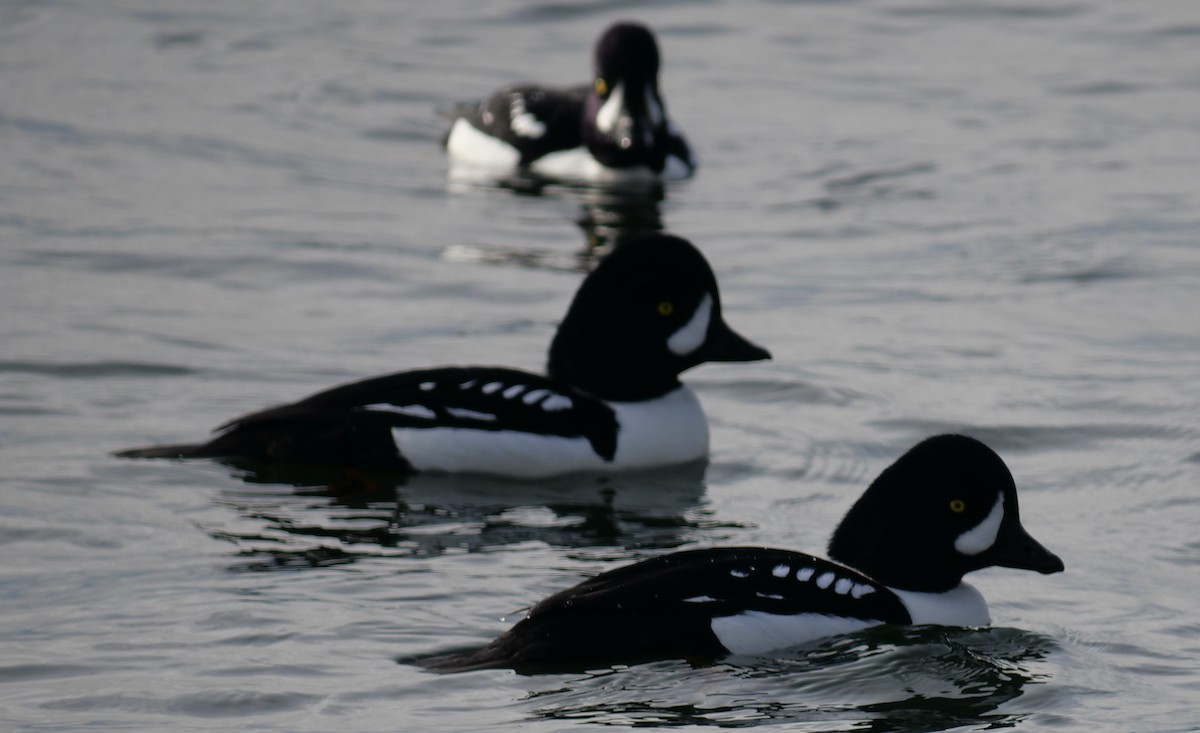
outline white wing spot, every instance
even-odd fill
[[[832,572],[826,572],[817,578],[816,583],[819,588],[826,589],[832,584],[835,578],[835,574]]]
[[[514,133],[520,136],[533,139],[541,138],[546,133],[546,125],[526,109],[524,99],[520,94],[513,94],[510,101],[510,127]]]
[[[776,565],[772,570],[772,574],[774,577],[781,578],[786,577],[791,571],[791,567],[785,564]]]
[[[568,410],[573,408],[573,401],[568,397],[554,393],[541,404],[543,410],[550,412]]]
[[[459,388],[463,390],[467,390],[472,388],[476,384],[477,380],[473,379],[460,383]]]
[[[796,579],[801,582],[806,582],[811,579],[815,572],[815,568],[811,567],[806,567],[797,571],[796,575]]]
[[[718,600],[710,596],[703,595],[683,599],[683,602],[690,603],[700,603],[713,602]]]
[[[730,571],[730,576],[738,578],[744,578],[748,577],[751,573],[747,570],[741,569],[734,569]]]
[[[514,385],[506,389],[502,392],[502,396],[507,399],[511,399],[517,396],[528,388],[524,385],[517,384],[519,385]]]
[[[419,384],[419,389],[423,391],[429,391],[433,390],[436,386],[436,382],[423,382]]]
[[[497,391],[502,387],[503,387],[503,383],[497,381],[486,384],[481,388],[481,392],[488,395],[492,394]]]
[[[840,578],[834,586],[835,592],[840,595],[844,595],[850,592],[855,583],[850,578]]]
[[[522,400],[526,405],[531,405],[550,393],[549,390],[543,389],[535,389],[525,394]]]
[[[777,594],[766,593],[760,592],[756,592],[756,596],[760,598],[775,600],[783,600],[784,596]]]
[[[858,599],[864,596],[875,592],[875,588],[865,584],[854,584],[850,592],[851,596],[855,599]]]

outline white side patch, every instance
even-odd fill
[[[591,183],[609,183],[634,186],[651,184],[661,179],[646,166],[611,168],[598,162],[584,146],[566,150],[553,152],[543,156],[532,162],[531,169],[535,172],[555,179]]]
[[[639,468],[683,463],[701,458],[708,453],[709,437],[707,422],[698,399],[688,387],[682,386],[662,398],[644,402],[611,402],[620,428],[617,452],[611,463],[596,454],[586,439],[542,435],[502,430],[480,430],[465,428],[392,428],[392,435],[398,450],[419,471],[480,473],[526,478],[539,478],[575,472]],[[568,409],[572,403],[569,397],[552,393],[537,405],[545,410]]]
[[[612,465],[597,456],[586,439],[539,435],[510,431],[491,431],[462,428],[393,428],[391,432],[399,452],[419,471],[490,474],[524,478],[540,478],[584,470],[599,470]]]
[[[760,654],[799,645],[818,638],[851,632],[881,624],[879,620],[868,620],[818,614],[779,615],[758,611],[748,611],[737,615],[714,618],[711,623],[711,627],[719,642],[732,653],[749,655]]]
[[[1000,493],[994,506],[987,516],[975,527],[961,534],[955,541],[954,546],[956,550],[965,555],[977,555],[987,550],[994,544],[1004,517],[1003,501],[1004,496]]]
[[[457,164],[485,167],[489,169],[513,169],[518,165],[520,158],[518,151],[510,145],[477,129],[464,118],[458,118],[453,124],[447,140],[447,151],[452,161]]]
[[[981,593],[974,587],[966,583],[961,583],[957,587],[944,593],[927,593],[890,589],[899,597],[911,616],[913,624],[930,624],[971,627],[985,626],[990,623],[990,616],[986,602]]]
[[[674,353],[681,356],[691,353],[700,347],[706,339],[713,308],[713,299],[711,293],[706,293],[688,322],[681,327],[670,336],[667,342],[668,348]]]

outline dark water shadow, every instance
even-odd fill
[[[1016,629],[998,628],[976,630],[941,627],[878,627],[768,659],[732,659],[704,667],[668,662],[599,671],[571,679],[556,677],[553,684],[528,693],[529,718],[623,726],[751,728],[761,726],[802,726],[804,730],[839,731],[934,731],[961,728],[1003,728],[1018,725],[1027,714],[999,710],[1003,705],[1021,696],[1029,685],[1047,682],[1047,675],[1037,667],[1057,646],[1050,637]]]
[[[532,482],[471,475],[400,475],[318,468],[274,467],[232,464],[237,476],[247,484],[244,491],[225,491],[219,499],[252,525],[250,530],[212,529],[208,534],[239,546],[236,571],[254,572],[310,568],[349,563],[368,557],[390,556],[427,558],[448,553],[476,552],[535,541],[557,547],[612,547],[624,549],[673,549],[683,544],[686,530],[719,526],[704,507],[706,461],[699,461],[674,467],[609,474],[579,474]]]

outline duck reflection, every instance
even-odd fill
[[[545,270],[587,272],[624,240],[640,234],[664,231],[661,206],[665,198],[665,187],[660,183],[650,183],[637,187],[608,188],[599,186],[550,186],[546,181],[526,176],[491,184],[525,196],[562,198],[578,207],[573,219],[583,235],[583,247],[572,252],[532,247],[480,244],[463,244],[447,247],[443,256],[451,260]]]
[[[685,542],[687,530],[718,526],[704,506],[706,460],[667,468],[611,474],[578,474],[537,481],[519,481],[472,475],[402,475],[262,465],[228,461],[248,487],[243,491],[226,491],[221,500],[236,511],[242,529],[209,530],[212,536],[238,545],[242,559],[236,569],[250,572],[328,566],[379,556],[426,557],[534,542],[565,548],[610,546],[626,549],[674,549]]]
[[[560,676],[546,692],[531,691],[527,699],[537,703],[529,717],[577,722],[584,718],[598,725],[743,727],[788,725],[830,731],[926,731],[1013,727],[1027,717],[1019,712],[1002,712],[1001,707],[1024,694],[1026,686],[1046,680],[1037,667],[1056,647],[1054,640],[1041,634],[1010,628],[969,629],[930,627],[878,627],[838,638],[776,658],[734,659],[696,669],[682,662],[662,662],[623,669],[608,669],[564,681]],[[697,700],[696,689],[721,690],[720,697]]]

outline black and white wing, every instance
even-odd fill
[[[714,630],[714,621],[754,612],[782,618],[810,615],[864,619],[874,623],[908,623],[910,618],[899,598],[887,588],[853,570],[824,559],[790,551],[743,547],[695,550],[669,554],[606,572],[536,603],[525,618],[485,648],[435,661],[431,666],[444,672],[507,666],[525,672],[577,669],[671,658],[714,659],[732,652]]]
[[[512,369],[493,367],[445,367],[387,375],[339,386],[291,404],[275,407],[240,417],[218,428],[228,432],[270,425],[342,418],[376,426],[414,428],[464,428],[489,431],[517,431],[564,437],[585,437],[597,454],[610,461],[616,452],[618,424],[611,406],[545,376]]]
[[[477,105],[460,107],[457,114],[488,135],[506,142],[519,152],[521,165],[526,166],[548,153],[580,147],[582,143],[582,121],[584,106],[589,90],[587,86],[558,89],[527,84],[509,87],[499,91]]]

